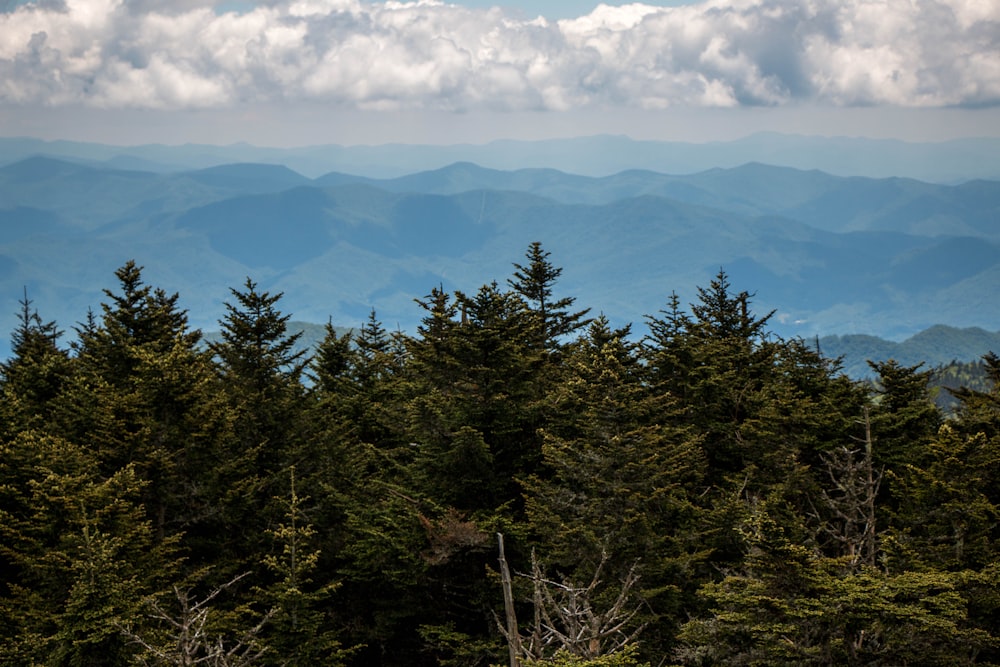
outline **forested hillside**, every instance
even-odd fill
[[[375,312],[353,333],[330,327],[311,357],[296,348],[281,294],[264,291],[251,279],[230,290],[219,336],[205,343],[174,295],[148,283],[133,261],[118,269],[99,312],[83,313],[73,344],[25,296],[9,359],[0,369],[0,663],[16,665],[503,665],[949,665],[1000,664],[1000,357],[984,357],[989,389],[955,389],[961,405],[947,420],[930,401],[929,371],[892,362],[875,363],[876,384],[853,381],[809,342],[776,336],[745,290],[720,271],[688,305],[667,291],[641,339],[574,303],[546,249],[535,242],[506,276],[464,292],[428,285],[415,332],[389,334]]]
[[[151,281],[181,292],[195,326],[211,331],[224,312],[225,288],[252,274],[263,290],[285,293],[284,306],[300,320],[359,326],[375,303],[387,328],[414,332],[419,319],[412,304],[432,284],[451,292],[487,282],[504,273],[528,240],[539,240],[566,263],[564,283],[585,305],[606,310],[614,326],[633,321],[644,334],[643,317],[673,289],[688,303],[722,266],[734,280],[757,290],[761,310],[777,309],[769,327],[786,337],[864,334],[899,340],[938,324],[1000,331],[1000,305],[990,298],[1000,280],[999,181],[975,181],[947,186],[899,178],[848,178],[759,164],[676,175],[634,169],[598,178],[546,169],[490,170],[466,162],[386,180],[332,172],[313,180],[278,165],[232,164],[191,171],[156,173],[83,164],[37,156],[0,166],[0,331],[10,331],[23,289],[67,328],[98,303],[108,276],[130,258],[141,260]]]
[[[818,338],[817,345],[825,356],[841,359],[845,372],[852,377],[860,379],[873,376],[873,370],[867,362],[894,359],[901,364],[914,365],[922,363],[929,367],[943,367],[956,363],[977,362],[986,352],[1000,350],[1000,332],[989,332],[979,327],[959,328],[942,325],[936,325],[898,342],[860,334],[825,336]]]

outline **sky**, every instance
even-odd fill
[[[601,5],[582,0],[420,1],[315,0],[0,0],[0,135],[117,143],[250,143],[262,145],[421,143],[481,143],[501,138],[534,139],[599,134],[625,134],[634,138],[701,141],[727,140],[762,131],[934,141],[966,136],[1000,136],[1000,0],[713,0]]]

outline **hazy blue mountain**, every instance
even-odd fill
[[[303,185],[312,184],[311,180],[282,165],[243,163],[217,166],[187,173],[188,177],[197,182],[216,188],[222,188],[239,193],[261,193],[276,192]]]
[[[470,162],[495,169],[549,168],[583,175],[602,176],[637,169],[676,174],[690,174],[714,168],[732,168],[752,161],[804,170],[817,169],[842,176],[905,177],[940,183],[956,183],[976,179],[1000,180],[1000,138],[968,139],[929,143],[762,133],[734,141],[703,143],[644,141],[606,135],[538,141],[497,141],[484,144],[345,146],[331,145],[289,148],[258,147],[243,143],[225,146],[193,145],[166,146],[162,145],[120,146],[20,138],[0,138],[0,166],[32,156],[43,155],[156,172],[191,170],[233,163],[263,163],[284,165],[311,178],[335,171],[385,179],[440,168],[456,162]]]
[[[391,179],[376,179],[333,173],[315,179],[317,185],[369,184],[389,191],[455,194],[471,190],[509,190],[527,192],[565,203],[602,204],[648,195],[755,216],[782,215],[828,231],[896,231],[935,235],[968,234],[1000,239],[997,213],[1000,209],[1000,181],[976,181],[956,186],[932,184],[910,179],[875,179],[838,177],[815,170],[805,171],[750,162],[731,169],[714,169],[690,175],[669,175],[635,169],[604,177],[588,177],[547,169],[494,170],[467,163],[457,163],[438,169]]]
[[[231,195],[231,192],[200,183],[196,180],[183,175],[165,175],[148,172],[94,167],[43,157],[33,157],[0,168],[0,208],[28,207],[51,212],[67,223],[91,229],[125,218],[135,218],[165,211],[178,210]]]
[[[831,357],[841,357],[845,372],[856,378],[872,377],[873,373],[867,362],[872,361],[880,362],[894,359],[901,364],[909,366],[923,363],[925,368],[932,368],[948,364],[954,361],[965,362],[978,360],[988,352],[1000,353],[1000,332],[990,332],[978,327],[958,328],[942,325],[936,325],[898,342],[867,335],[832,335],[819,338],[818,343],[823,353]]]
[[[1000,241],[994,216],[1000,209],[1000,182],[977,181],[955,186],[935,185],[909,179],[847,178],[756,163],[680,176],[635,169],[604,177],[572,175],[550,169],[493,170],[464,162],[388,180],[332,172],[314,180],[281,166],[249,162],[165,174],[34,157],[0,167],[0,327],[11,332],[24,287],[42,315],[69,330],[103,299],[102,288],[113,288],[113,271],[132,258],[145,267],[148,282],[179,293],[196,326],[213,329],[231,288],[250,276],[266,290],[284,292],[283,308],[300,320],[358,326],[374,306],[388,328],[413,329],[421,313],[412,301],[438,286],[469,291],[490,280],[505,281],[531,241],[540,240],[564,272],[558,289],[621,323],[631,321],[641,330],[644,315],[660,310],[673,290],[686,302],[722,267],[729,272],[736,287],[756,292],[755,306],[761,313],[775,308],[774,328],[784,336],[864,333],[901,339],[936,324],[1000,330],[1000,305],[994,297],[1000,281]]]

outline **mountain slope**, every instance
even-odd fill
[[[389,328],[413,329],[420,314],[413,302],[436,286],[469,291],[490,280],[504,281],[531,241],[539,240],[564,270],[558,289],[619,322],[633,321],[641,328],[644,315],[659,310],[673,290],[686,302],[722,267],[729,272],[736,287],[754,292],[757,311],[776,310],[774,325],[782,336],[865,332],[900,338],[940,322],[963,327],[1000,328],[1000,307],[994,296],[1000,280],[1000,244],[983,223],[995,212],[1000,184],[989,181],[944,187],[902,179],[877,180],[839,177],[754,164],[682,177],[635,170],[597,179],[536,168],[502,172],[465,164],[383,181],[337,173],[314,181],[279,166],[244,164],[171,174],[135,172],[33,158],[0,168],[0,316],[0,325],[11,331],[24,287],[45,317],[69,328],[100,302],[114,270],[130,258],[147,267],[149,282],[180,293],[199,326],[212,327],[232,286],[250,276],[265,289],[285,292],[284,308],[301,320],[356,326],[375,306]],[[963,220],[955,234],[929,233],[924,208],[937,220]]]
[[[843,357],[843,366],[846,373],[857,378],[871,377],[872,373],[867,361],[881,362],[893,359],[903,365],[910,366],[923,363],[925,368],[932,368],[949,364],[954,361],[963,362],[976,361],[990,351],[1000,354],[1000,332],[990,332],[978,327],[958,328],[942,325],[935,325],[899,342],[866,335],[823,336],[817,340],[823,354],[832,357]]]
[[[780,215],[829,231],[896,231],[926,235],[980,235],[1000,240],[1000,225],[996,224],[1000,203],[1000,182],[976,181],[957,186],[938,185],[902,178],[876,179],[836,177],[816,170],[808,171],[751,163],[728,169],[715,169],[688,175],[670,175],[634,169],[603,177],[587,177],[546,169],[493,170],[466,163],[456,163],[445,167],[398,178],[380,180],[332,173],[316,179],[316,185],[363,183],[394,192],[418,192],[450,195],[472,190],[509,190],[526,192],[561,202],[597,205],[648,195],[754,216]]]

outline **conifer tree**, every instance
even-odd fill
[[[587,324],[586,316],[590,309],[573,312],[569,311],[575,302],[575,298],[569,297],[553,298],[553,289],[562,272],[562,268],[554,266],[549,259],[551,253],[542,249],[541,242],[535,241],[529,247],[525,255],[526,265],[514,263],[515,271],[513,277],[507,281],[511,288],[523,298],[539,321],[538,332],[542,348],[552,352],[560,346],[560,340],[576,331]]]
[[[20,477],[25,484],[16,490],[7,487],[0,515],[0,529],[3,559],[16,575],[0,594],[1,616],[7,619],[4,642],[0,642],[0,661],[9,664],[116,665],[127,663],[132,652],[119,629],[136,617],[143,597],[157,591],[176,571],[175,540],[157,540],[139,502],[143,482],[130,465],[107,477],[101,476],[97,462],[87,450],[59,438],[25,430],[4,448],[0,474],[5,481]]]
[[[705,583],[700,592],[710,604],[710,614],[687,621],[680,633],[681,644],[675,654],[685,665],[860,665],[883,664],[960,665],[978,664],[978,656],[995,642],[988,632],[970,625],[970,604],[959,591],[964,577],[940,572],[889,572],[868,565],[845,573],[843,559],[823,557],[810,545],[796,539],[786,520],[776,520],[765,500],[746,503],[739,531],[746,551],[741,567],[729,570],[723,580]]]
[[[266,532],[273,542],[272,550],[263,559],[272,583],[260,590],[258,594],[265,607],[274,610],[263,633],[270,650],[264,661],[270,664],[307,667],[319,664],[332,666],[343,665],[344,653],[332,627],[334,615],[325,611],[332,607],[332,595],[338,586],[320,566],[320,551],[316,546],[316,530],[304,514],[308,498],[299,495],[295,477],[295,467],[289,470],[289,496],[279,500],[285,511],[281,522]]]
[[[112,385],[127,382],[137,362],[133,352],[140,348],[150,348],[158,352],[168,350],[178,337],[185,347],[193,349],[201,338],[200,332],[189,330],[186,312],[178,308],[179,294],[167,294],[164,290],[147,285],[142,278],[142,267],[131,260],[115,271],[120,293],[103,290],[109,301],[101,303],[102,315],[99,322],[87,324],[79,331],[78,356],[90,363],[93,371],[98,373]]]
[[[428,301],[422,303],[429,311],[417,333],[421,335],[408,342],[409,423],[411,439],[418,444],[415,463],[418,478],[426,487],[430,496],[443,504],[466,510],[492,510],[508,502],[517,502],[519,493],[515,479],[538,464],[540,457],[534,401],[541,353],[532,346],[536,323],[527,314],[522,299],[510,292],[502,292],[495,283],[484,286],[472,297],[459,293],[454,301],[440,291],[432,292]]]
[[[402,369],[401,362],[403,352],[395,340],[388,335],[372,309],[367,320],[357,331],[340,335],[329,325],[311,363],[317,384],[317,396],[327,412],[335,412],[349,425],[355,437],[362,442],[375,445],[383,449],[392,449],[400,444],[398,381]]]
[[[647,349],[654,382],[663,390],[683,398],[687,417],[706,437],[705,447],[714,474],[736,472],[758,462],[765,449],[751,434],[758,423],[757,414],[767,397],[765,387],[775,372],[773,360],[778,346],[767,338],[766,324],[771,315],[757,317],[750,309],[750,293],[733,294],[727,275],[721,270],[707,288],[698,288],[699,300],[691,306],[692,317],[680,314],[676,297],[672,298],[670,308],[662,318],[649,317],[651,335]]]
[[[218,433],[225,430],[227,420],[214,385],[207,355],[198,348],[201,332],[188,329],[186,312],[178,308],[178,296],[144,284],[140,267],[130,261],[116,271],[121,292],[105,291],[109,301],[101,304],[103,315],[99,321],[91,315],[79,331],[74,372],[52,403],[53,419],[48,429],[70,440],[93,447],[103,474],[110,475],[131,463],[144,481],[142,501],[160,538],[187,529],[207,512],[204,495],[208,462],[213,460]]]
[[[929,438],[933,437],[941,423],[941,415],[931,399],[929,385],[933,372],[929,370],[920,370],[923,364],[906,367],[893,360],[883,362],[869,362],[870,368],[877,374],[876,401],[872,409],[872,428],[876,438],[875,459],[878,464],[894,467],[914,461],[914,455],[921,451]]]
[[[71,372],[71,361],[67,351],[57,345],[62,333],[54,322],[44,322],[25,293],[19,315],[19,322],[11,337],[11,357],[0,363],[0,386],[4,400],[0,406],[0,424],[6,425],[6,429],[15,431],[28,428],[44,428],[51,419],[51,402],[61,391]]]
[[[263,394],[297,383],[308,360],[304,351],[296,351],[295,346],[302,333],[288,333],[287,326],[290,315],[282,314],[276,307],[283,295],[257,291],[257,283],[247,277],[242,290],[229,288],[234,301],[226,302],[226,314],[222,321],[221,341],[209,346],[218,358],[222,375],[230,385]]]
[[[662,616],[647,620],[653,624],[650,634],[665,640],[674,621],[666,614],[677,610],[691,565],[700,558],[688,535],[695,529],[697,509],[690,500],[697,492],[704,471],[705,457],[692,430],[677,421],[677,407],[672,397],[650,392],[634,343],[628,342],[628,328],[612,330],[603,316],[591,322],[586,337],[567,351],[565,380],[553,389],[546,403],[555,419],[544,431],[544,469],[526,483],[529,521],[547,559],[576,581],[606,561],[604,577],[611,586],[627,576],[629,567],[638,562],[646,594],[646,608]]]
[[[965,435],[952,424],[945,424],[911,464],[890,471],[889,476],[896,489],[897,508],[892,512],[895,567],[908,569],[979,570],[993,563],[1000,553],[1000,531],[996,528],[1000,515],[1000,498],[995,494],[1000,485],[1000,440],[981,434]]]
[[[964,386],[951,392],[960,401],[958,416],[965,432],[970,433],[982,432],[990,437],[994,437],[1000,433],[1000,357],[996,353],[990,352],[982,357],[990,389],[985,391],[972,389]]]

